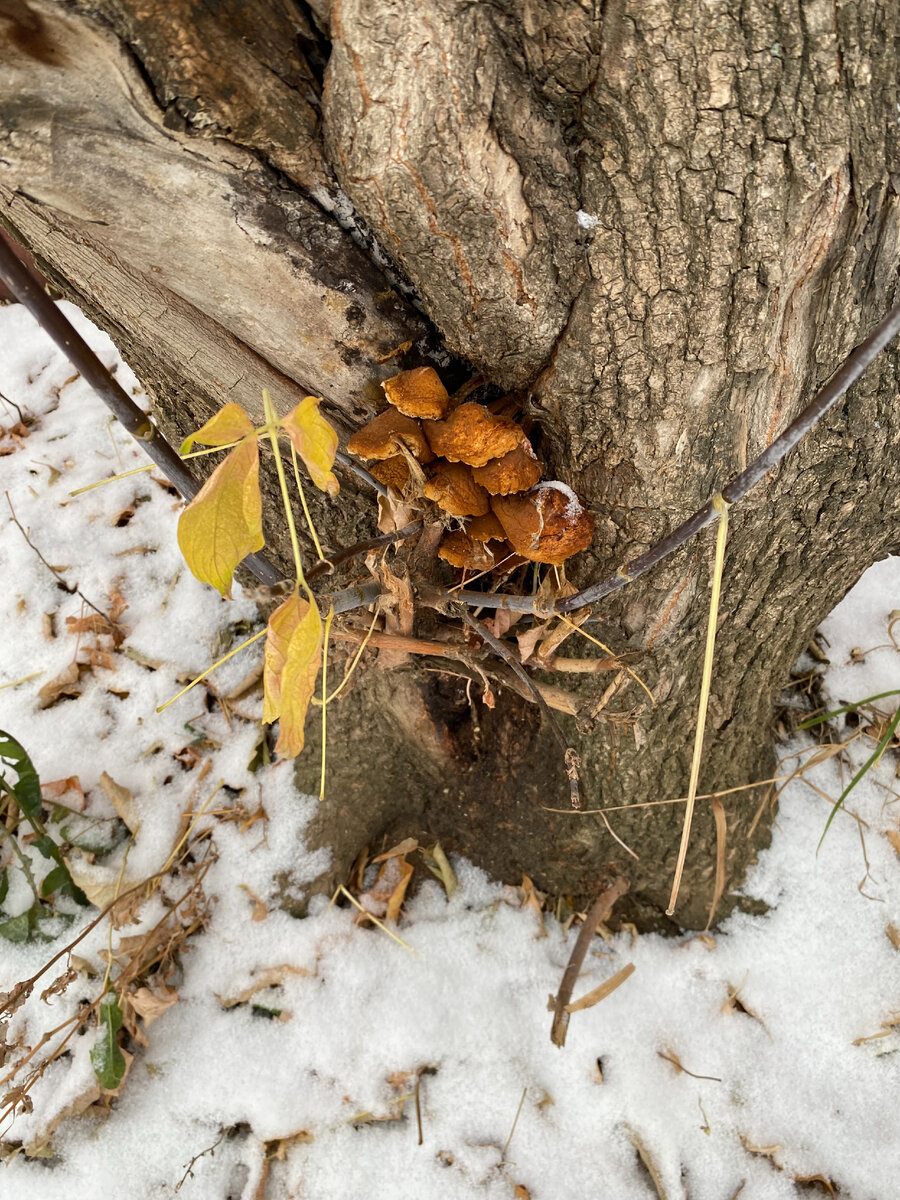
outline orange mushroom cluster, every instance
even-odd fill
[[[444,533],[438,555],[456,567],[485,571],[502,563],[529,561],[558,564],[592,544],[594,521],[580,499],[563,482],[541,480],[541,468],[523,428],[508,416],[496,414],[478,403],[464,402],[455,407],[436,372],[428,366],[404,372],[382,383],[390,407],[349,438],[348,451],[368,461],[372,476],[407,499],[423,496],[460,521],[460,527]]]

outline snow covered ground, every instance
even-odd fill
[[[48,1031],[64,1026],[36,1054],[34,1066],[73,1028],[77,1030],[0,1128],[0,1196],[7,1200],[159,1199],[270,1200],[669,1198],[766,1200],[812,1193],[876,1200],[900,1197],[900,812],[896,754],[889,752],[852,795],[816,854],[830,804],[875,746],[852,721],[837,728],[850,747],[805,772],[782,795],[774,839],[745,888],[772,907],[764,917],[734,916],[713,936],[595,938],[576,997],[633,962],[635,971],[607,1000],[572,1015],[565,1049],[550,1044],[547,997],[556,990],[576,936],[464,862],[453,862],[461,885],[450,900],[436,879],[407,904],[397,930],[409,948],[354,922],[354,911],[316,901],[303,921],[279,908],[278,897],[322,868],[302,840],[316,801],[293,794],[288,764],[248,770],[258,738],[259,696],[237,699],[229,718],[199,687],[158,715],[154,708],[252,629],[256,610],[246,599],[227,603],[189,576],[174,542],[178,503],[152,471],[71,498],[70,491],[141,463],[139,451],[20,306],[0,308],[0,478],[17,517],[41,555],[81,592],[66,592],[14,523],[6,497],[0,497],[0,725],[28,749],[44,783],[77,777],[88,816],[109,834],[115,805],[135,835],[103,858],[74,855],[79,881],[110,896],[159,871],[174,849],[194,851],[152,894],[140,892],[115,929],[104,919],[42,977],[5,1025],[4,1109],[28,1074],[20,1060]],[[900,686],[900,655],[889,637],[890,613],[900,608],[900,558],[874,566],[824,625],[831,665],[824,686],[834,706]],[[112,981],[125,977],[161,921],[164,974],[135,998],[143,1038],[117,1098],[98,1098],[90,1053],[101,1031],[64,1023],[100,996],[109,957]],[[0,942],[0,991],[34,974],[98,913],[82,909],[56,942]],[[33,899],[6,837],[0,852],[10,882],[0,921],[27,910]],[[138,386],[108,340],[67,304],[64,309],[128,389]],[[228,662],[213,678],[220,695],[235,688],[261,654],[258,645]],[[119,638],[93,630],[83,598],[118,615]],[[204,873],[175,926],[165,924],[167,906]],[[806,741],[782,747],[787,772],[810,754]],[[18,838],[40,879],[49,864],[25,840]],[[35,423],[17,430],[15,404]],[[72,782],[61,801],[81,807]],[[890,716],[896,696],[878,703]]]

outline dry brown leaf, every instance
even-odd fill
[[[525,614],[502,609],[498,609],[491,618],[481,618],[484,624],[496,638],[502,638],[514,624],[521,620]]]
[[[127,996],[127,1001],[146,1025],[150,1025],[178,1001],[179,997],[178,992],[174,988],[163,985],[157,990],[153,991],[147,987],[142,987]]]
[[[64,1120],[80,1115],[84,1112],[101,1098],[101,1089],[94,1078],[85,1089],[67,1105],[61,1109],[45,1124],[37,1135],[24,1148],[24,1152],[29,1158],[43,1157],[42,1151],[47,1147],[53,1132]]]
[[[722,1014],[737,1012],[741,1013],[758,1022],[770,1037],[768,1030],[762,1018],[742,1001],[740,997],[740,993],[743,983],[736,988],[729,984],[727,997],[721,1008]]]
[[[886,928],[886,933],[894,948],[900,951],[900,932],[895,925],[889,923]]]
[[[367,912],[389,921],[396,921],[399,916],[406,890],[413,873],[413,867],[402,854],[385,860],[381,866],[373,886],[359,896],[359,902]],[[367,920],[366,913],[361,912],[356,917],[356,923],[363,923]]]
[[[628,963],[605,982],[578,999],[566,1005],[564,1010],[570,1013],[583,1010],[592,1007],[607,997],[621,985],[635,971],[634,963]]]
[[[900,832],[893,830],[887,830],[886,835],[898,856],[900,856]]]
[[[669,1200],[668,1194],[664,1186],[659,1169],[648,1148],[636,1130],[626,1125],[626,1131],[641,1161],[649,1174],[660,1200]]]
[[[521,661],[525,663],[531,658],[538,644],[547,630],[547,624],[535,624],[530,630],[517,634],[516,638],[519,648]]]
[[[252,922],[257,923],[265,920],[268,916],[268,908],[265,902],[248,885],[240,884],[240,889],[246,892],[253,901],[254,905],[251,918]]]
[[[390,858],[408,854],[418,849],[418,843],[415,838],[409,837],[392,848],[375,857],[370,860],[374,863],[382,862]]]
[[[455,873],[439,841],[438,842],[430,848],[421,847],[422,853],[429,870],[441,881],[445,889],[448,899],[452,896],[459,886]]]
[[[83,811],[85,803],[85,796],[78,776],[65,777],[67,778],[40,784],[42,796],[45,801],[61,800],[65,798],[67,807]]]
[[[115,662],[110,652],[99,647],[93,646],[82,646],[79,651],[85,662],[93,669],[115,670]]]
[[[140,821],[132,793],[126,788],[115,781],[105,770],[100,777],[99,782],[117,814],[132,834],[136,834],[140,825]]]
[[[529,1190],[524,1185],[516,1184],[514,1188],[514,1200],[530,1200],[531,1194]]]
[[[249,986],[234,996],[225,998],[216,994],[217,999],[223,1008],[228,1009],[248,1002],[261,991],[282,983],[290,976],[311,977],[315,976],[315,971],[289,964],[283,964],[265,969],[255,975]]]
[[[100,909],[105,908],[119,896],[133,888],[141,880],[125,877],[120,879],[119,870],[90,864],[85,856],[74,850],[66,859],[72,879],[87,897],[90,903]],[[140,893],[134,893],[142,904],[145,897]]]
[[[78,976],[78,973],[71,965],[45,989],[41,992],[41,1000],[46,1003],[51,996],[59,995],[63,994],[68,987]]]
[[[416,506],[405,502],[395,493],[389,492],[387,496],[378,495],[378,530],[382,533],[392,533],[404,528],[415,519],[416,511]]]
[[[405,636],[412,635],[414,624],[414,602],[411,584],[406,576],[395,575],[383,561],[378,571],[384,590],[384,594],[389,598],[383,606],[385,632]],[[385,669],[393,669],[407,662],[409,658],[408,653],[402,650],[383,648],[378,651],[378,664]]]
[[[76,697],[81,695],[81,689],[79,683],[80,669],[76,662],[72,661],[52,680],[41,687],[38,692],[39,702],[39,708],[44,709],[52,706],[64,697]]]
[[[522,880],[523,906],[531,909],[537,914],[538,930],[534,937],[539,939],[547,936],[543,918],[543,904],[546,894],[537,891],[532,881],[528,876],[523,874]]]

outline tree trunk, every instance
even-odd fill
[[[34,253],[44,272],[111,334],[148,388],[165,431],[181,436],[230,398],[258,411],[264,385],[284,411],[310,390],[346,435],[380,407],[380,379],[430,361],[453,386],[475,372],[521,397],[547,477],[566,481],[588,502],[598,525],[594,545],[568,571],[579,586],[614,570],[676,526],[771,441],[896,298],[898,254],[897,3],[632,0],[428,0],[412,5],[394,0],[230,0],[214,5],[146,0],[0,1],[0,220]],[[524,871],[551,893],[585,896],[611,868],[633,881],[626,912],[644,926],[662,927],[684,806],[652,803],[685,795],[696,719],[713,539],[703,534],[644,578],[603,601],[589,630],[626,660],[655,694],[655,706],[629,678],[598,713],[611,674],[534,674],[579,716],[560,718],[581,756],[586,809],[643,804],[607,816],[637,862],[610,835],[601,815],[568,813],[563,758],[536,708],[507,685],[486,690],[445,658],[366,657],[346,695],[329,710],[329,788],[309,836],[334,849],[329,888],[363,848],[412,834],[463,852],[497,877],[517,882]],[[870,563],[898,546],[897,352],[888,352],[794,454],[732,514],[701,792],[725,791],[773,775],[773,700],[818,623]],[[702,926],[712,896],[716,855],[711,811],[700,802],[677,917],[684,926]],[[728,889],[735,890],[770,824],[764,787],[727,798]],[[337,502],[316,507],[331,552],[374,533],[373,497],[348,476]],[[388,561],[415,586],[435,578],[420,546],[407,542]],[[414,631],[422,638],[463,637],[447,619],[419,607]],[[318,733],[311,727],[297,781],[312,790]],[[272,524],[269,545],[283,553],[285,532]],[[587,642],[572,655],[604,655]]]

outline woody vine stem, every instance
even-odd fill
[[[27,266],[18,259],[6,242],[0,239],[0,279],[29,311],[130,433],[136,438],[187,500],[192,498],[201,487],[172,447],[115,380],[46,293]],[[800,415],[760,455],[721,489],[721,497],[730,507],[740,501],[768,472],[772,470],[843,396],[900,331],[900,304],[894,306],[863,342],[858,345]],[[643,554],[626,563],[615,572],[577,593],[540,610],[533,596],[458,591],[451,598],[472,608],[505,610],[545,616],[568,613],[595,603],[640,577],[718,518],[712,499],[690,517]],[[372,604],[381,593],[375,581],[359,587],[346,589],[328,598],[336,614]],[[243,565],[264,585],[280,583],[280,574],[264,556],[256,552],[244,558]],[[341,452],[337,460],[383,492],[371,475]],[[371,547],[370,541],[341,552],[342,560]],[[416,533],[416,526],[392,536],[391,541]]]

